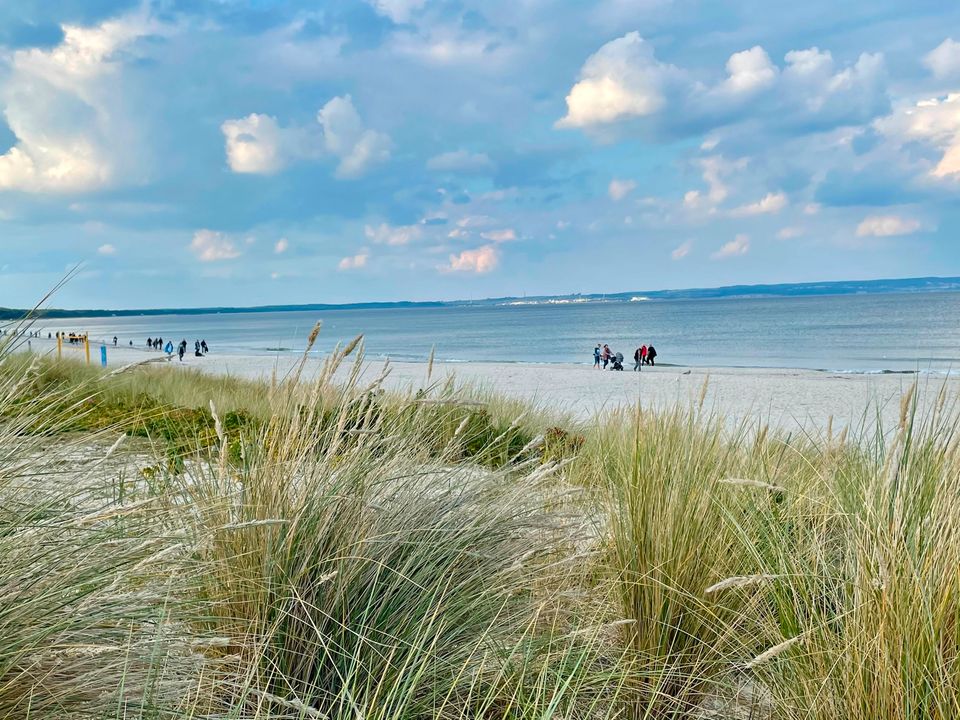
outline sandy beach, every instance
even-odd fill
[[[472,362],[434,364],[430,383],[440,382],[452,376],[456,381],[539,405],[585,421],[624,405],[656,409],[698,402],[706,382],[705,406],[733,419],[748,419],[791,431],[818,431],[832,422],[834,428],[860,425],[866,411],[870,428],[879,414],[885,428],[895,427],[899,418],[901,396],[917,381],[921,407],[935,400],[945,382],[953,394],[960,390],[960,378],[911,374],[850,374],[794,369],[760,368],[695,368],[660,366],[637,372],[598,371],[587,365]],[[183,360],[164,360],[164,353],[120,346],[108,348],[108,367],[115,368],[154,357],[161,364],[248,379],[265,379],[288,372],[300,358],[290,354],[264,355],[210,354],[201,358],[188,353]],[[427,363],[391,362],[385,386],[390,389],[422,388],[427,382]],[[383,370],[384,360],[365,360],[362,377],[372,382]],[[55,353],[55,342],[35,337],[30,342],[35,353]],[[321,367],[322,355],[308,360],[307,374]],[[64,355],[83,359],[82,351],[71,347]],[[100,348],[91,345],[92,362],[99,363]]]

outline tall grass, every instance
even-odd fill
[[[116,375],[0,353],[0,717],[463,718],[894,718],[950,718],[960,716],[960,439],[955,402],[944,393],[922,414],[916,390],[905,396],[900,424],[792,437],[695,407],[626,409],[586,429],[425,375],[422,386],[393,394],[360,373],[361,345],[337,351],[317,372],[300,370],[265,385],[141,367]]]

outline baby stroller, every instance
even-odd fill
[[[618,352],[612,357],[612,363],[611,370],[616,370],[623,371],[623,361],[624,357],[622,353]]]

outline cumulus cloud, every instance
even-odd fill
[[[931,72],[936,79],[951,79],[960,77],[960,42],[956,42],[951,38],[947,38],[938,46],[924,57],[923,63]]]
[[[388,159],[390,155],[391,141],[387,135],[367,128],[353,104],[351,96],[333,97],[317,114],[318,127],[281,126],[277,119],[269,115],[254,113],[244,118],[227,120],[221,125],[228,164],[235,173],[271,174],[281,171],[296,161],[320,159],[326,154],[340,160],[335,172],[338,178],[351,179],[361,176],[371,167]]]
[[[671,138],[679,134],[695,134],[753,119],[762,120],[764,127],[790,127],[821,129],[866,122],[889,109],[883,55],[863,53],[851,66],[837,66],[830,52],[815,47],[787,52],[781,69],[771,59],[764,48],[757,46],[732,54],[726,64],[727,78],[715,84],[696,78],[692,72],[658,61],[650,45],[634,31],[605,45],[587,59],[567,97],[567,113],[556,126],[588,129],[647,117],[646,128]]]
[[[657,112],[666,104],[665,87],[676,72],[676,68],[656,61],[652,47],[635,31],[607,43],[587,59],[580,72],[580,79],[566,96],[567,114],[556,123],[558,127],[580,128],[609,123],[626,118],[647,116]]]
[[[684,258],[688,256],[692,248],[692,241],[686,241],[674,249],[671,253],[671,258],[676,261]]]
[[[517,234],[515,230],[511,228],[505,228],[507,229],[492,230],[481,233],[481,237],[495,243],[499,243],[515,241],[517,238]]]
[[[745,255],[749,252],[750,246],[750,241],[748,236],[744,234],[737,234],[734,239],[721,246],[711,257],[716,260],[725,259]]]
[[[888,108],[889,104],[885,86],[886,72],[882,53],[862,53],[853,65],[838,70],[830,52],[814,48],[788,52],[785,57],[786,65],[782,73],[781,87],[784,107],[792,107],[798,114],[796,121],[823,128],[868,121]],[[784,124],[790,124],[792,118],[784,117]]]
[[[857,227],[856,232],[857,237],[887,237],[913,234],[921,229],[922,225],[918,220],[894,215],[874,215],[866,217]]]
[[[201,262],[213,262],[234,259],[242,254],[234,242],[224,233],[207,229],[202,229],[195,232],[189,248]]]
[[[478,174],[491,171],[495,167],[493,162],[485,153],[472,153],[466,150],[461,149],[440,154],[429,159],[426,165],[429,170],[444,172],[471,174]]]
[[[111,244],[107,243],[100,246],[97,250],[98,254],[108,256],[116,254],[117,251],[115,246]]]
[[[254,113],[244,118],[225,121],[220,127],[225,139],[227,159],[230,167],[235,173],[272,174],[284,169],[290,162],[303,154],[309,145],[297,142],[302,133],[296,129],[281,128],[274,117]]]
[[[338,270],[342,271],[358,269],[366,266],[369,258],[369,252],[365,249],[352,256],[348,256],[341,259],[338,264]]]
[[[281,238],[275,243],[274,248],[274,252],[277,254],[282,254],[286,252],[289,248],[289,241],[285,238]]]
[[[462,272],[478,274],[484,274],[492,271],[498,266],[500,258],[498,249],[493,245],[487,245],[471,250],[465,250],[457,254],[450,254],[449,259],[449,264],[442,269],[447,272]]]
[[[626,180],[612,179],[609,184],[608,189],[608,193],[611,199],[615,201],[620,201],[636,188],[636,182],[632,180]]]
[[[778,74],[778,69],[772,62],[766,51],[761,46],[756,46],[751,49],[732,54],[726,65],[728,77],[721,86],[720,90],[725,93],[737,95],[747,95],[770,87],[775,84]]]
[[[735,208],[729,212],[732,217],[746,217],[767,214],[775,214],[780,212],[788,203],[787,196],[781,192],[769,193],[758,201]]]
[[[355,178],[363,174],[369,167],[387,160],[390,156],[391,140],[386,134],[366,128],[352,102],[351,95],[331,99],[319,112],[317,118],[324,131],[324,141],[326,149],[340,159],[335,175],[342,178]]]
[[[934,178],[960,180],[960,93],[953,93],[944,98],[925,100],[899,110],[888,117],[877,121],[876,128],[897,147],[917,141],[935,151],[939,157],[928,171]]]
[[[418,239],[422,234],[421,227],[416,225],[402,226],[392,226],[382,222],[379,226],[366,225],[364,230],[365,236],[371,241],[378,244],[383,244],[393,246],[403,246],[408,244],[412,241]]]
[[[726,177],[746,167],[749,161],[745,158],[730,161],[719,155],[713,155],[698,160],[704,182],[707,186],[707,192],[703,193],[699,190],[688,191],[684,196],[684,206],[691,210],[711,210],[724,201],[729,196],[729,189],[725,181]]]
[[[63,41],[51,49],[32,48],[15,51],[9,58],[8,76],[0,88],[0,101],[6,121],[16,140],[12,147],[0,157],[0,190],[16,190],[30,192],[86,192],[111,185],[137,154],[136,128],[124,111],[125,98],[122,79],[124,60],[134,56],[133,47],[137,40],[162,30],[144,11],[93,26],[62,25]]]

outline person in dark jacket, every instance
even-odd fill
[[[639,346],[635,351],[633,358],[635,363],[633,370],[636,371],[642,371],[642,356],[641,349]]]
[[[647,361],[649,365],[654,366],[655,364],[655,360],[657,353],[653,345],[652,344],[647,347]]]

